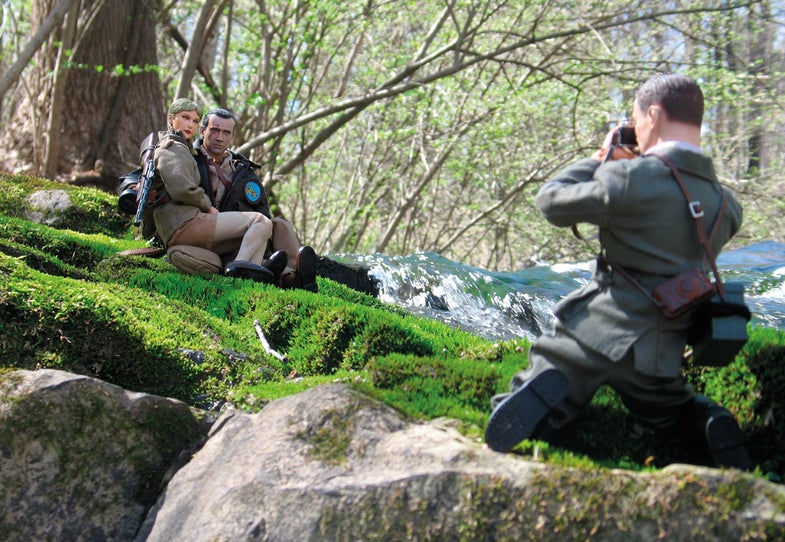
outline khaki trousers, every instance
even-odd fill
[[[212,251],[221,256],[238,250],[236,260],[248,261],[257,264],[262,264],[267,244],[273,234],[273,225],[272,221],[260,213],[232,211],[220,213],[201,213],[180,227],[171,238],[168,245],[187,245],[201,247]]]

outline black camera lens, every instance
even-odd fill
[[[126,214],[135,215],[137,210],[137,186],[139,182],[138,170],[122,176],[121,181],[118,185],[116,191],[118,195],[118,207],[120,211]]]
[[[131,215],[135,215],[137,210],[137,191],[133,188],[128,188],[121,193],[118,200],[118,207],[121,212]]]

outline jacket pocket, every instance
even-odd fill
[[[589,303],[600,291],[600,285],[596,280],[591,280],[587,285],[569,294],[553,306],[553,312],[556,317],[563,322],[570,320],[572,317],[584,310]]]

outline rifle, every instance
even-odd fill
[[[142,164],[142,171],[140,177],[140,186],[138,190],[136,215],[135,213],[134,224],[137,227],[142,221],[144,212],[146,208],[152,183],[156,173],[154,161],[154,151],[158,143],[158,136],[157,132],[151,132],[143,141],[140,147],[140,160]]]

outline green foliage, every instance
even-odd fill
[[[492,0],[445,2],[322,0],[318,2],[268,1],[221,3],[182,1],[149,6],[149,16],[172,30],[147,43],[150,57],[130,64],[123,54],[68,59],[62,67],[72,80],[55,99],[21,102],[21,97],[35,92],[67,42],[57,41],[23,72],[17,91],[8,91],[0,120],[7,136],[8,163],[14,167],[39,167],[57,136],[24,119],[48,119],[52,102],[66,104],[61,119],[80,118],[84,93],[90,82],[123,79],[133,88],[143,80],[141,92],[130,91],[123,113],[104,104],[91,104],[96,111],[122,115],[146,109],[139,97],[152,95],[157,80],[166,104],[172,99],[182,71],[182,50],[169,34],[188,35],[191,24],[212,9],[210,35],[221,46],[206,48],[204,63],[211,71],[193,78],[194,91],[205,106],[228,105],[238,117],[233,143],[262,165],[276,208],[291,219],[302,238],[322,252],[407,254],[418,250],[438,252],[455,260],[494,269],[515,269],[532,260],[584,259],[585,244],[546,224],[531,203],[538,186],[567,162],[590,155],[599,145],[610,123],[630,114],[633,92],[643,79],[658,71],[681,71],[701,81],[707,101],[703,146],[713,155],[720,179],[738,191],[745,208],[745,226],[734,242],[784,238],[780,176],[784,156],[782,76],[785,66],[777,20],[782,7],[776,2],[566,2]],[[101,127],[114,125],[111,118],[98,118],[82,131],[66,121],[65,139],[79,141],[73,146],[62,144],[60,164],[88,161],[106,144],[108,162],[133,161],[141,135],[115,130],[107,139]],[[28,15],[29,2],[9,2],[0,47],[0,57],[11,63],[46,13],[42,9]],[[78,43],[91,44],[100,26],[86,23],[112,15],[104,2],[89,16],[82,12],[73,33]],[[8,209],[27,205],[3,187],[0,203]],[[101,228],[120,218],[108,207]],[[229,26],[232,39],[216,39]],[[136,125],[149,127],[150,120],[144,115]],[[32,155],[29,165],[17,163]]]
[[[164,259],[117,255],[120,250],[141,246],[141,242],[41,225],[0,211],[0,369],[50,367],[91,375],[131,390],[170,396],[204,407],[231,401],[242,408],[257,409],[269,401],[326,382],[348,382],[412,417],[422,419],[446,417],[456,420],[464,432],[480,440],[494,394],[505,391],[513,374],[527,365],[527,340],[491,342],[434,321],[417,317],[320,276],[318,294],[214,275],[193,277],[179,273]],[[686,374],[698,391],[724,403],[737,416],[750,439],[750,450],[762,473],[777,481],[785,475],[785,364],[785,332],[750,327],[750,340],[734,362],[725,368],[688,367]],[[541,459],[580,466],[595,465],[641,470],[660,467],[673,462],[700,462],[703,458],[670,434],[638,428],[615,393],[603,387],[586,410],[548,444],[525,440],[515,450]],[[285,357],[282,361],[266,351],[255,328],[257,321],[269,345]],[[11,191],[27,185],[19,177],[9,184]],[[40,182],[32,180],[28,189],[38,188]]]

